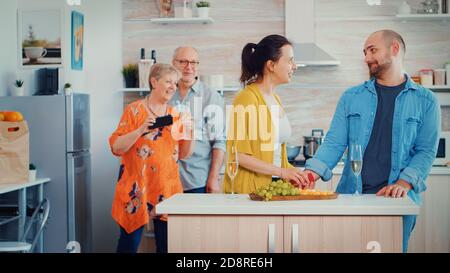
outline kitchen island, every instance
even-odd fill
[[[240,194],[233,198],[224,194],[178,194],[156,205],[157,214],[168,214],[168,252],[225,252],[229,253],[244,252],[368,252],[372,250],[386,252],[402,252],[402,215],[417,215],[420,209],[408,198],[395,199],[365,195],[357,197],[350,195],[339,195],[337,199],[331,200],[275,201],[266,202],[249,200],[248,195]]]

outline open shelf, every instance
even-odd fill
[[[369,16],[354,16],[346,17],[348,16],[328,17],[321,17],[314,19],[319,22],[323,22],[332,21],[330,22],[338,21],[338,22],[342,21],[346,21],[350,22],[355,21],[381,21],[392,20],[396,19],[395,16],[391,16],[387,15],[385,16],[377,15]]]
[[[450,92],[450,85],[434,85],[432,86],[424,86],[424,87],[434,91],[442,92],[446,91],[444,92]]]
[[[422,21],[431,20],[435,20],[450,21],[450,14],[397,14],[395,15],[379,15],[357,16],[352,16],[348,17],[344,16],[334,17],[326,17],[316,18],[316,21],[320,22],[323,21],[325,22],[330,21],[346,21],[350,22],[355,21],[383,21],[392,20],[411,21],[415,21],[424,20]]]
[[[149,88],[123,88],[118,91],[120,92],[148,92],[150,91]]]
[[[224,87],[220,89],[218,89],[218,91],[229,92],[235,92],[241,90],[242,88],[238,86],[227,86],[229,87]]]
[[[396,18],[398,18],[404,20],[450,20],[450,14],[395,14]]]
[[[202,24],[210,24],[214,22],[213,18],[208,17],[204,18],[197,17],[194,17],[190,18],[156,18],[150,19],[151,24],[152,23],[165,25],[170,24],[187,24],[191,23]]]
[[[139,92],[141,96],[142,95],[149,92],[149,89],[147,88],[121,88],[123,89],[119,89],[118,92]],[[222,96],[224,92],[236,92],[242,89],[241,87],[237,86],[227,86],[220,89],[217,89],[217,93],[218,91]]]
[[[119,92],[149,92],[149,88],[121,88],[123,89],[119,89]],[[230,92],[238,91],[242,88],[238,86],[227,86],[217,90],[219,91]]]

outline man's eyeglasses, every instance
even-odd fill
[[[199,65],[199,61],[195,61],[181,60],[175,60],[179,63],[184,66],[187,66],[189,63],[191,66],[195,66]]]

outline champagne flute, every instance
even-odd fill
[[[230,154],[227,155],[227,160],[226,165],[227,173],[230,178],[231,182],[231,190],[229,198],[234,198],[234,180],[237,174],[238,170],[238,158],[237,151],[234,146],[235,145],[232,145]]]
[[[362,155],[362,149],[360,144],[351,144],[350,151],[350,159],[352,172],[353,172],[356,178],[356,189],[354,193],[354,196],[360,196],[361,194],[358,189],[358,179],[362,169],[363,160]]]

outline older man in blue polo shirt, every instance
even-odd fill
[[[440,130],[440,107],[435,95],[429,90],[413,82],[403,69],[403,61],[406,47],[403,38],[397,33],[391,30],[381,30],[370,35],[366,41],[363,50],[370,73],[371,79],[360,85],[347,89],[339,101],[327,136],[314,157],[306,161],[305,172],[311,172],[316,180],[320,177],[325,181],[330,180],[334,168],[346,149],[352,144],[361,144],[363,153],[363,167],[358,182],[352,173],[349,158],[345,163],[344,171],[336,191],[342,193],[354,193],[357,188],[359,192],[387,197],[400,198],[408,196],[420,206],[421,202],[420,193],[426,190],[426,179],[435,158]],[[407,251],[408,241],[415,224],[416,216],[403,216],[403,252]]]
[[[199,55],[196,49],[192,47],[178,47],[174,53],[172,63],[181,73],[181,77],[179,82],[177,91],[170,101],[179,111],[186,111],[190,112],[194,119],[195,129],[194,127],[195,147],[194,151],[190,158],[179,160],[179,170],[181,179],[185,193],[196,193],[221,192],[219,173],[224,160],[225,146],[225,128],[224,103],[222,98],[216,90],[212,90],[206,85],[198,79],[198,75]]]

